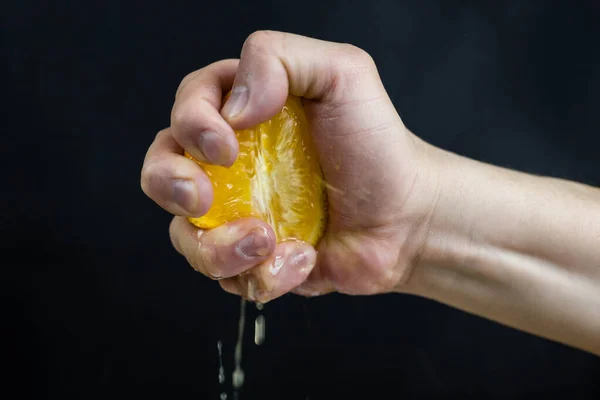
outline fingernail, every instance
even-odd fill
[[[232,119],[238,116],[242,112],[246,105],[248,101],[249,97],[249,89],[245,86],[236,86],[232,91],[230,96],[223,108],[222,113],[226,119]]]
[[[175,179],[173,183],[173,198],[177,205],[178,205],[186,211],[190,212],[194,212],[197,205],[197,193],[196,186],[193,181],[182,179]]]
[[[315,260],[314,252],[308,250],[304,248],[297,248],[289,257],[289,262],[285,264],[295,268],[301,269],[312,266],[314,264]]]
[[[308,288],[303,285],[301,285],[293,290],[293,292],[299,295],[307,297],[313,297],[320,296],[322,293],[312,289]]]
[[[271,251],[272,242],[268,232],[264,227],[258,227],[239,241],[237,248],[238,252],[245,257],[249,258],[256,257],[267,256]]]
[[[198,141],[198,146],[207,162],[217,165],[225,165],[229,164],[231,150],[229,145],[223,137],[214,132],[204,132],[200,134]]]

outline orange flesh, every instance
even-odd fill
[[[211,165],[195,160],[204,170],[213,184],[214,192],[213,205],[207,214],[198,218],[189,218],[190,222],[203,229],[208,229],[246,217],[257,217],[272,225],[278,240],[292,239],[303,240],[315,246],[324,232],[326,216],[326,198],[323,179],[317,153],[312,141],[308,125],[300,99],[290,95],[282,111],[270,120],[250,129],[236,131],[240,149],[236,162],[229,168]],[[193,159],[187,152],[186,157]]]

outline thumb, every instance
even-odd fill
[[[282,109],[289,94],[325,103],[350,102],[367,98],[381,97],[385,92],[372,58],[364,51],[352,45],[324,41],[293,34],[270,31],[259,31],[250,35],[243,45],[240,61],[230,96],[222,110],[223,117],[236,129],[246,129],[272,118]]]

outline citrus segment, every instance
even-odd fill
[[[270,120],[250,129],[235,131],[240,147],[238,158],[230,168],[206,164],[194,159],[203,169],[213,184],[214,192],[214,201],[208,213],[198,218],[189,218],[190,222],[203,229],[209,229],[244,217],[257,217],[269,223],[279,241],[294,238],[315,245],[323,234],[326,216],[326,198],[323,179],[317,153],[312,140],[300,98],[290,96],[281,111]],[[186,157],[193,159],[186,151]]]

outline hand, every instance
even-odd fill
[[[150,147],[144,162],[141,182],[144,192],[166,210],[176,215],[170,227],[171,238],[175,247],[195,269],[218,281],[225,290],[255,301],[266,302],[291,291],[301,295],[313,296],[335,291],[348,294],[375,294],[396,290],[407,279],[425,241],[427,224],[434,203],[423,143],[405,128],[385,90],[373,61],[367,53],[351,45],[327,42],[281,32],[255,32],[244,43],[240,60],[222,60],[192,73],[183,80],[177,92],[171,118],[171,126],[160,133]],[[199,166],[182,155],[184,149],[197,158],[210,163],[230,166],[235,160],[239,148],[233,130],[249,128],[274,116],[283,106],[288,93],[305,98],[305,107],[328,186],[329,220],[325,235],[318,246],[318,252],[306,243],[294,242],[275,243],[273,230],[264,222],[256,219],[246,219],[204,231],[197,229],[184,216],[200,216],[210,208],[212,201],[212,185]],[[221,110],[221,98],[231,87],[232,94]]]
[[[474,161],[425,144],[405,128],[383,87],[371,57],[356,47],[276,32],[256,32],[244,44],[240,60],[226,60],[215,63],[185,77],[178,91],[172,113],[171,127],[160,133],[149,149],[142,172],[142,189],[161,206],[176,215],[170,229],[173,243],[195,269],[219,281],[224,290],[264,303],[289,292],[310,296],[336,291],[348,294],[372,294],[398,291],[426,297],[525,331],[565,343],[600,355],[600,251],[600,190],[583,184],[529,175]],[[184,216],[205,214],[212,202],[212,185],[197,164],[182,156],[184,149],[196,157],[211,163],[231,165],[239,149],[232,129],[248,128],[274,116],[282,108],[288,93],[305,98],[305,107],[328,186],[329,220],[325,235],[318,246],[318,253],[306,243],[292,242],[275,243],[273,231],[265,222],[249,218],[206,231],[197,230]],[[221,96],[233,86],[231,96],[221,110]]]

